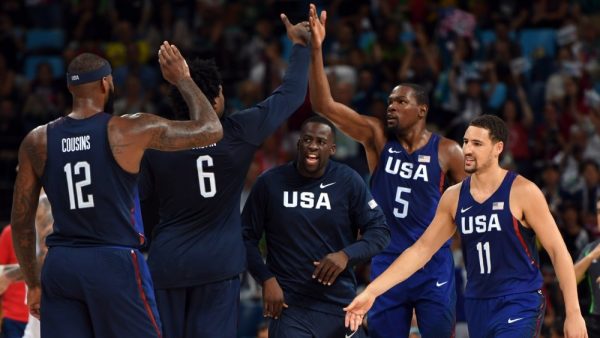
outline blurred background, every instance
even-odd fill
[[[328,10],[327,35],[323,51],[334,98],[363,114],[377,116],[385,115],[387,95],[400,82],[415,82],[429,89],[431,104],[428,120],[430,128],[460,142],[469,119],[486,112],[504,118],[510,129],[510,140],[501,163],[537,183],[544,193],[574,260],[583,246],[599,237],[595,203],[600,197],[600,0],[504,0],[492,1],[470,0],[374,0],[315,1],[319,10]],[[285,12],[293,23],[306,19],[309,1],[209,0],[1,0],[0,5],[0,227],[9,223],[18,146],[28,130],[70,112],[71,99],[65,84],[65,66],[80,52],[96,52],[112,63],[116,97],[115,112],[120,115],[142,111],[171,117],[168,99],[169,86],[161,77],[155,52],[164,39],[178,46],[186,58],[215,58],[222,74],[227,114],[260,102],[281,83],[291,49],[278,13]],[[243,193],[246,197],[258,173],[291,159],[300,122],[312,113],[308,99],[290,120],[261,147],[249,172]],[[564,308],[550,261],[542,251],[542,269],[549,303],[543,333],[548,338],[561,325]],[[255,336],[261,321],[260,290],[247,275],[242,297],[241,335]],[[339,135],[337,159],[352,166],[368,180],[368,173],[362,147],[351,139]],[[580,287],[581,308],[585,309],[591,297]],[[360,266],[361,284],[368,284],[368,266]],[[460,273],[460,246],[457,246],[457,268]]]

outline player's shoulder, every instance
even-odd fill
[[[465,181],[462,181],[453,185],[452,185],[445,190],[443,194],[445,196],[447,196],[447,198],[454,198],[458,199],[458,197],[460,194],[462,186],[464,182]]]
[[[454,215],[458,207],[461,189],[464,181],[455,184],[447,188],[442,195],[438,206],[438,210],[449,213],[449,214]]]
[[[24,147],[35,147],[44,146],[47,142],[47,129],[50,124],[54,122],[53,121],[46,124],[38,126],[29,132],[27,134],[23,140],[21,146]]]
[[[267,169],[257,177],[257,182],[261,182],[280,179],[283,177],[287,177],[288,174],[294,170],[294,164],[291,162],[290,162],[280,165]]]
[[[436,133],[433,133],[433,135],[437,135],[439,138],[439,145],[438,147],[441,152],[444,152],[452,154],[457,154],[462,156],[462,149],[458,142],[449,138],[443,136]]]
[[[533,194],[541,193],[540,189],[535,183],[519,174],[515,173],[516,176],[512,184],[511,188],[511,192],[519,196],[529,196]]]
[[[336,176],[349,182],[365,182],[357,171],[346,164],[342,163],[332,160],[330,160],[330,167],[329,171],[333,173]]]

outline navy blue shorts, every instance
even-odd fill
[[[522,293],[487,299],[465,299],[465,310],[470,338],[489,338],[493,337],[508,338],[524,338],[539,337],[546,306],[545,298],[541,291],[536,292]]]
[[[355,333],[347,329],[344,325],[344,319],[343,315],[336,315],[295,306],[290,305],[288,308],[283,310],[281,316],[277,319],[271,319],[269,327],[269,338],[311,338],[315,337],[324,338],[340,338],[344,337],[353,338],[365,338],[366,336],[361,326]]]
[[[161,337],[161,327],[153,291],[153,287],[144,257],[137,250],[108,247],[85,247],[81,248],[63,247],[51,247],[48,252],[42,271],[41,333],[44,338],[87,337],[102,338],[127,337],[134,338]]]
[[[236,338],[237,334],[240,292],[240,283],[239,276],[235,278],[196,286],[155,290],[159,312],[162,320],[164,331],[164,338],[186,338],[209,337]]]
[[[456,296],[454,264],[452,254],[449,248],[442,248],[424,268],[419,270],[405,281],[392,288],[377,298],[368,315],[369,336],[373,338],[401,338],[408,337],[414,308],[416,314],[419,330],[422,337],[427,338],[442,338],[454,336],[454,332],[456,316]],[[388,268],[397,257],[392,255],[378,255],[372,259],[371,268],[371,277],[375,278]]]

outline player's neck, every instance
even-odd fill
[[[425,126],[416,126],[403,133],[396,133],[396,137],[397,139],[409,154],[423,147],[429,140],[432,133],[423,127]]]
[[[73,107],[72,111],[69,115],[69,117],[77,119],[89,117],[96,114],[104,110],[103,104],[100,103],[99,100],[92,98],[85,98],[73,97]]]
[[[498,165],[494,165],[484,170],[479,170],[471,175],[471,189],[481,194],[491,194],[496,191],[504,179],[506,170],[502,168]]]

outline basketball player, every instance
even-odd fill
[[[342,308],[346,300],[352,299],[356,293],[356,279],[352,267],[358,262],[366,260],[384,248],[389,242],[389,232],[382,212],[370,195],[366,185],[360,176],[347,166],[328,160],[335,152],[335,138],[333,124],[321,117],[308,118],[303,124],[297,146],[298,153],[295,161],[272,169],[260,176],[252,190],[242,215],[244,229],[243,233],[248,255],[248,269],[263,287],[264,315],[273,318],[270,323],[269,337],[342,337],[345,333]],[[267,260],[265,265],[257,245],[264,233],[266,233]],[[365,337],[362,331],[347,333],[353,337]]]
[[[42,318],[42,337],[161,337],[161,325],[156,310],[153,289],[145,261],[138,249],[145,241],[138,219],[137,176],[142,156],[146,149],[176,150],[209,145],[222,138],[222,128],[214,109],[191,78],[187,65],[177,48],[165,41],[160,48],[158,57],[163,77],[179,89],[188,104],[192,121],[176,122],[143,113],[119,117],[110,115],[114,87],[109,62],[89,52],[74,58],[68,66],[67,83],[73,98],[73,109],[70,114],[35,129],[26,136],[19,149],[19,169],[15,185],[12,212],[13,238],[18,259],[28,287],[28,303],[31,313]],[[55,220],[53,233],[47,237],[48,252],[40,280],[36,251],[34,218],[42,185],[50,201]]]
[[[540,289],[543,283],[538,263],[538,255],[536,247],[536,234],[552,260],[563,293],[566,315],[564,327],[565,338],[587,337],[585,324],[580,312],[573,263],[543,195],[535,184],[513,172],[505,170],[499,166],[498,160],[508,137],[507,125],[496,116],[484,115],[473,119],[465,133],[463,144],[465,171],[471,175],[462,182],[449,188],[442,196],[433,221],[420,239],[403,253],[389,268],[376,279],[346,308],[346,324],[352,328],[359,326],[363,316],[378,296],[393,286],[405,280],[423,266],[442,245],[459,229],[468,281],[465,292],[465,310],[470,337],[538,337],[545,312],[545,298]]]
[[[440,136],[426,129],[426,120],[429,106],[428,95],[423,87],[412,84],[400,84],[393,89],[388,98],[388,106],[385,122],[375,117],[361,115],[350,108],[333,100],[324,70],[321,47],[325,36],[326,11],[318,19],[315,7],[311,4],[310,13],[312,58],[309,81],[311,102],[315,111],[331,120],[340,130],[361,143],[364,147],[371,175],[371,192],[385,214],[392,235],[390,244],[383,252],[372,259],[371,274],[373,278],[379,275],[392,263],[395,258],[419,238],[433,219],[434,211],[442,194],[446,174],[455,183],[466,177],[462,165],[463,158],[461,150],[456,142]],[[423,337],[439,338],[453,336],[456,296],[453,257],[447,241],[427,265],[404,283],[393,288],[379,298],[369,313],[369,334],[373,337],[408,337],[414,308],[417,317],[419,329]]]
[[[237,336],[240,285],[239,274],[245,270],[246,262],[241,230],[240,211],[240,198],[244,180],[255,152],[269,135],[275,131],[304,101],[307,92],[309,55],[307,46],[309,38],[307,22],[292,25],[283,13],[281,18],[293,44],[289,67],[281,85],[268,98],[254,106],[228,116],[223,116],[224,101],[219,73],[214,62],[199,60],[190,63],[193,78],[210,100],[221,119],[224,131],[223,140],[205,147],[177,152],[148,151],[144,158],[140,185],[142,201],[157,197],[160,222],[154,227],[148,262],[155,286],[158,306],[166,338],[203,337],[219,336],[224,338]],[[176,112],[187,109],[180,95],[176,94],[172,99]]]

